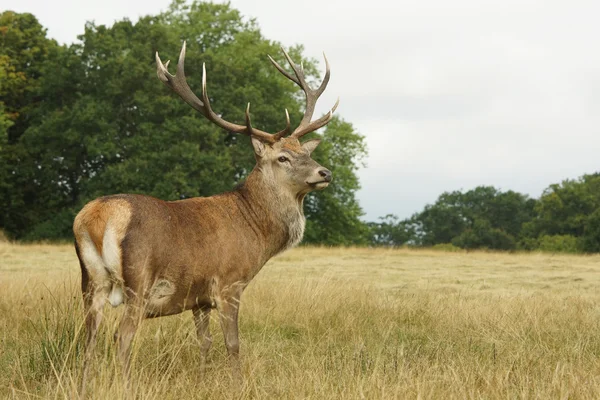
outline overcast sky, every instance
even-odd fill
[[[322,50],[326,52],[332,66],[332,79],[317,111],[324,112],[340,96],[339,114],[366,136],[370,156],[360,174],[362,189],[357,195],[369,221],[390,212],[406,218],[445,191],[472,188],[479,185],[493,185],[504,190],[512,189],[536,197],[550,184],[600,170],[600,22],[600,1],[510,0],[491,1],[479,0],[374,0],[355,2],[348,0],[234,0],[230,3],[248,17],[255,17],[265,37],[288,45],[304,43],[307,55],[320,59]],[[49,36],[63,43],[74,42],[88,20],[107,25],[125,17],[135,20],[141,15],[155,14],[168,8],[169,0],[26,0],[14,1],[0,0],[0,9],[33,13],[48,30]]]

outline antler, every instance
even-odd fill
[[[168,71],[169,59],[166,63],[162,63],[157,51],[155,56],[156,60],[158,77],[162,81],[192,107],[218,126],[232,132],[253,136],[270,143],[274,143],[291,132],[289,114],[286,108],[286,128],[276,134],[272,134],[252,127],[250,116],[250,103],[248,103],[245,114],[246,125],[239,125],[224,120],[212,110],[206,88],[206,71],[205,64],[203,64],[202,84],[202,101],[194,94],[187,83],[184,71],[184,64],[186,48],[186,42],[184,41],[178,61],[175,75],[171,75]],[[327,59],[324,54],[326,65],[326,74],[319,88],[315,90],[311,89],[305,79],[303,66],[297,67],[286,51],[282,48],[284,54],[294,72],[295,77],[290,74],[269,56],[269,58],[276,68],[286,77],[297,84],[304,92],[306,96],[306,110],[299,126],[292,132],[291,137],[299,138],[306,134],[316,130],[327,124],[331,119],[332,115],[339,103],[339,98],[329,112],[320,118],[311,122],[317,100],[324,91],[330,78],[330,67]]]
[[[300,124],[292,133],[291,137],[299,138],[324,126],[331,120],[333,112],[335,111],[339,103],[339,97],[328,113],[316,120],[311,122],[317,100],[326,88],[330,78],[330,66],[324,53],[323,55],[326,65],[326,71],[325,76],[320,86],[315,90],[311,89],[305,79],[303,65],[298,66],[293,61],[289,55],[283,48],[281,48],[296,77],[294,77],[285,70],[270,56],[268,57],[273,64],[282,74],[295,83],[304,91],[306,98],[306,110]]]
[[[187,83],[184,71],[184,64],[186,49],[186,42],[184,41],[180,54],[175,75],[171,75],[167,70],[170,60],[163,64],[157,52],[155,56],[156,60],[158,77],[187,103],[216,125],[231,132],[243,134],[256,137],[270,143],[274,143],[290,132],[290,123],[288,113],[286,109],[286,115],[287,125],[285,129],[275,134],[271,134],[252,127],[250,117],[250,102],[246,109],[246,125],[239,125],[224,120],[212,110],[207,92],[206,83],[206,69],[203,63],[202,88],[202,100],[199,99],[192,91]]]

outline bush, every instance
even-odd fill
[[[518,243],[517,249],[519,250],[528,251],[538,250],[540,242],[538,238],[536,237],[523,237]]]
[[[453,238],[451,243],[455,246],[466,249],[479,249],[508,250],[513,250],[516,246],[514,238],[511,235],[500,229],[493,228],[489,222],[485,220],[476,220],[473,225],[473,228],[470,228],[464,231],[458,236]]]
[[[72,226],[76,213],[73,209],[65,209],[58,213],[48,220],[39,223],[31,228],[31,229],[23,239],[27,241],[52,240],[54,241],[59,240],[67,240],[72,238]]]
[[[542,251],[550,252],[569,253],[579,253],[583,251],[580,240],[576,237],[571,235],[544,235],[539,238],[539,245],[538,249]]]
[[[588,217],[585,223],[584,235],[581,239],[581,246],[583,251],[591,253],[600,253],[600,209],[598,209]]]

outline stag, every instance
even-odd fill
[[[295,64],[286,51],[281,48],[293,72],[289,73],[269,56],[276,69],[302,89],[306,98],[306,109],[300,124],[291,132],[289,115],[286,109],[286,128],[273,134],[252,127],[248,103],[245,114],[245,126],[227,122],[212,110],[207,92],[205,64],[203,68],[201,100],[196,96],[187,84],[184,69],[186,47],[184,41],[174,76],[167,71],[169,61],[163,63],[156,52],[157,76],[187,103],[210,121],[227,131],[250,136],[257,163],[244,182],[232,191],[212,196],[173,201],[165,201],[148,196],[120,194],[98,198],[85,205],[74,220],[75,245],[81,268],[86,332],[86,345],[81,390],[83,394],[104,306],[107,301],[114,307],[124,304],[125,310],[115,336],[125,377],[129,374],[131,344],[140,322],[145,318],[173,315],[191,309],[200,344],[201,366],[205,363],[212,340],[209,330],[209,316],[212,309],[217,308],[226,346],[236,376],[240,374],[238,328],[238,311],[242,292],[271,257],[300,243],[304,230],[303,200],[309,192],[326,188],[332,180],[332,173],[311,158],[311,154],[320,142],[317,138],[300,143],[301,137],[326,125],[330,120],[339,102],[323,117],[312,120],[316,102],[327,86],[330,76],[330,66],[325,57],[326,71],[323,81],[316,90],[307,85],[303,67]]]

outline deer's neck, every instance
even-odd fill
[[[256,169],[251,172],[246,181],[235,191],[240,200],[240,209],[246,217],[246,221],[264,242],[267,259],[282,251],[294,246],[300,242],[304,233],[305,221],[303,210],[303,204],[304,194],[294,194],[282,189],[270,176],[262,171]]]

